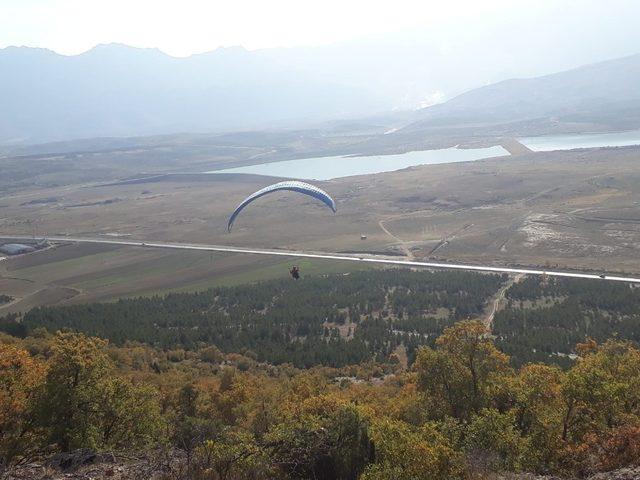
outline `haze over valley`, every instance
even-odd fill
[[[444,108],[418,112],[415,121],[458,122],[484,116],[481,120],[527,120],[544,115],[574,115],[579,122],[616,114],[622,98],[630,108],[637,109],[638,57],[622,58],[638,53],[634,45],[640,44],[640,36],[634,23],[634,2],[621,1],[616,8],[617,22],[603,21],[612,11],[599,2],[583,2],[581,16],[571,6],[558,4],[526,10],[500,8],[481,24],[461,15],[434,16],[424,28],[412,27],[400,31],[364,35],[325,45],[247,49],[241,46],[222,47],[187,56],[172,57],[155,48],[135,48],[124,43],[102,43],[83,52],[64,56],[48,49],[8,46],[0,51],[0,71],[12,73],[0,78],[0,100],[4,114],[0,122],[0,145],[6,146],[93,137],[130,136],[275,128],[308,128],[329,120],[341,120],[338,128],[353,127],[355,118],[374,117],[356,123],[362,128],[391,124],[392,129],[412,122],[409,112],[462,95]],[[617,57],[622,60],[597,64]],[[588,64],[587,70],[572,70]],[[491,84],[488,90],[473,90]],[[529,95],[538,90],[543,97]],[[572,71],[558,77],[555,73]]]

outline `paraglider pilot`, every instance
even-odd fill
[[[300,278],[299,271],[299,267],[297,266],[293,266],[290,271],[290,273],[293,279],[297,280]]]

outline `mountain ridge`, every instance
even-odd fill
[[[197,132],[275,126],[282,122],[294,123],[325,118],[338,118],[387,108],[373,93],[362,91],[349,85],[320,80],[237,48],[218,50],[185,58],[172,57],[156,49],[140,49],[119,44],[105,44],[76,56],[65,56],[49,50],[24,47],[11,47],[0,50],[0,70],[15,73],[0,79],[0,99],[5,113],[0,121],[0,143],[29,143],[101,136],[131,136],[192,131]]]
[[[430,126],[476,122],[503,123],[558,117],[556,120],[568,119],[597,122],[603,121],[603,117],[627,110],[625,115],[634,118],[640,114],[640,53],[586,65],[556,73],[530,78],[513,78],[467,91],[444,103],[423,109],[416,114],[420,119],[406,127],[405,132]],[[631,123],[636,124],[637,120],[633,119]]]
[[[420,85],[418,71],[406,71],[405,85],[397,83],[403,71],[403,61],[388,63],[378,79],[366,75],[366,61],[349,66],[349,61],[359,50],[342,52],[334,46],[324,50],[282,48],[250,50],[240,46],[223,47],[185,57],[174,57],[156,48],[140,48],[119,43],[99,44],[78,55],[67,56],[44,48],[8,47],[0,50],[0,70],[14,73],[0,78],[0,98],[4,114],[0,121],[0,144],[4,147],[102,137],[130,137],[174,134],[180,132],[206,133],[281,128],[308,128],[326,121],[373,118],[403,133],[420,132],[434,128],[472,128],[480,125],[535,121],[543,132],[560,117],[562,121],[583,124],[588,128],[620,129],[640,127],[640,53],[540,76],[512,78],[469,89],[445,102],[414,111],[400,111],[397,102],[401,92],[419,92],[430,104],[448,96],[432,89],[448,77],[432,65],[420,65],[421,74],[433,72],[435,78]],[[381,59],[393,56],[393,48],[379,54]],[[454,91],[465,82],[457,81]]]

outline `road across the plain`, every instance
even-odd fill
[[[303,258],[308,258],[381,264],[438,269],[447,269],[498,273],[517,274],[590,279],[632,283],[640,283],[640,278],[603,274],[596,274],[520,268],[515,268],[448,263],[415,261],[411,260],[400,260],[377,255],[349,255],[333,253],[309,252],[267,249],[253,249],[228,246],[156,242],[147,242],[132,240],[72,237],[46,237],[47,241],[57,243],[64,242],[101,244],[156,248],[251,254]],[[4,236],[0,235],[1,238],[17,241],[27,241],[32,239],[28,237]]]

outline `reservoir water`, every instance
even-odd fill
[[[640,145],[640,130],[610,133],[563,135],[550,135],[535,137],[526,137],[517,139],[523,144],[532,150],[537,151],[567,150],[571,149],[582,148],[613,147],[636,145]]]
[[[408,152],[404,154],[364,156],[330,156],[281,161],[214,171],[206,173],[242,173],[311,180],[325,180],[349,176],[380,173],[398,170],[413,166],[473,161],[485,158],[510,155],[501,145],[492,147],[467,149],[457,148]]]

